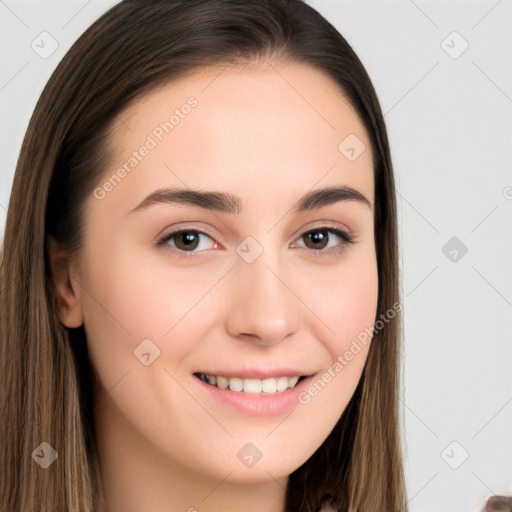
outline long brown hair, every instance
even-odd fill
[[[344,38],[318,12],[300,0],[124,0],[107,11],[78,39],[59,64],[41,95],[30,122],[17,164],[8,211],[0,266],[0,463],[1,469],[0,508],[3,512],[47,510],[75,512],[104,510],[92,414],[91,374],[84,329],[67,329],[58,321],[58,305],[48,266],[47,242],[50,234],[73,251],[81,249],[83,204],[105,171],[109,156],[109,129],[115,117],[135,99],[195,70],[215,63],[235,66],[268,58],[281,63],[304,62],[331,76],[358,113],[371,141],[375,182],[375,236],[379,284],[377,317],[400,303],[396,207],[394,180],[387,135],[379,102],[365,68]],[[355,392],[331,434],[310,459],[290,475],[286,498],[287,512],[316,512],[325,498],[332,497],[340,510],[372,512],[405,512],[407,508],[402,461],[398,407],[401,372],[401,319],[399,312],[383,329],[375,330],[363,373]],[[45,441],[58,452],[58,460],[45,470],[33,461],[32,452]]]

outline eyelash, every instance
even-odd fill
[[[315,256],[325,256],[338,254],[345,250],[347,245],[355,243],[353,237],[345,231],[328,226],[320,226],[302,233],[299,238],[302,238],[309,234],[317,232],[327,232],[335,235],[341,239],[340,245],[334,248],[317,250],[305,247],[311,251],[314,252]],[[158,246],[162,246],[166,245],[181,258],[189,258],[204,251],[184,251],[168,245],[168,242],[176,236],[185,233],[191,233],[204,235],[215,241],[211,234],[203,231],[190,228],[192,229],[181,229],[164,235],[158,239],[157,244]]]

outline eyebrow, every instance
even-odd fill
[[[242,209],[242,202],[240,198],[232,194],[223,192],[198,190],[187,188],[170,188],[157,190],[149,195],[137,206],[128,213],[141,211],[158,204],[184,204],[196,206],[209,210],[230,214],[240,214]],[[367,207],[372,211],[372,203],[360,192],[353,188],[345,186],[336,186],[311,191],[302,196],[293,207],[293,214],[321,208],[338,202],[355,201]]]

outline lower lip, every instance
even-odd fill
[[[221,389],[216,386],[209,384],[194,376],[194,378],[203,389],[214,399],[233,408],[238,411],[250,416],[265,417],[276,417],[284,415],[290,412],[300,403],[298,397],[301,392],[306,390],[314,376],[307,377],[302,380],[294,387],[278,393],[265,395],[233,391],[229,389]]]

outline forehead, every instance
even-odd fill
[[[114,159],[113,168],[127,162],[138,148],[151,142],[152,150],[137,164],[139,172],[132,172],[129,178],[132,186],[142,191],[162,180],[168,185],[202,186],[206,188],[245,189],[248,195],[256,193],[254,186],[292,190],[292,181],[300,188],[311,188],[321,179],[322,185],[345,184],[359,188],[373,202],[373,168],[370,141],[361,120],[337,84],[324,73],[306,64],[269,64],[249,67],[212,67],[199,69],[187,76],[161,86],[133,102],[116,118],[111,131]]]

